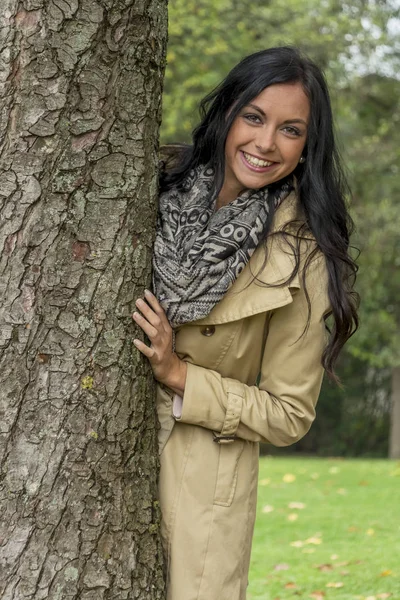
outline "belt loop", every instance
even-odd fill
[[[218,434],[213,431],[213,442],[215,442],[219,444],[224,444],[231,443],[235,441],[236,437],[235,435],[231,436],[223,436]]]

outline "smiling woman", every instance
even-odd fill
[[[357,326],[357,298],[352,289],[356,268],[348,253],[351,226],[344,199],[346,188],[335,147],[330,102],[324,77],[316,65],[293,48],[274,48],[246,57],[201,104],[201,122],[193,133],[193,146],[167,146],[161,176],[159,214],[154,251],[153,293],[146,291],[145,299],[138,299],[134,319],[150,340],[150,345],[135,339],[136,347],[148,358],[158,383],[157,396],[161,469],[159,484],[163,539],[168,569],[168,600],[245,600],[257,494],[258,442],[262,441],[279,446],[293,444],[307,432],[313,420],[324,370],[334,379],[334,364],[341,348]],[[328,334],[325,321],[330,314],[334,323]]]
[[[219,207],[232,201],[246,189],[258,189],[284,178],[294,171],[299,162],[306,142],[307,128],[310,110],[310,104],[301,84],[297,83],[276,84],[266,88],[250,103],[242,109],[233,122],[226,139],[225,153],[226,167],[224,183],[218,197],[217,206]]]

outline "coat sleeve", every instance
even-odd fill
[[[306,293],[302,287],[294,291],[292,302],[271,312],[262,361],[259,385],[249,386],[233,378],[222,377],[218,372],[188,363],[187,377],[182,404],[175,417],[178,421],[211,429],[227,441],[235,436],[246,440],[267,442],[277,446],[285,446],[295,443],[307,433],[315,417],[315,408],[323,379],[322,355],[327,339],[324,317],[329,309],[325,260],[318,259],[308,268],[306,283],[311,305],[310,319],[308,324],[308,307]]]

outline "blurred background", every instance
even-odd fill
[[[338,372],[343,384],[343,390],[325,380],[318,407],[318,417],[308,435],[296,445],[278,452],[330,456],[400,457],[400,246],[400,164],[400,1],[358,0],[349,3],[332,0],[169,0],[169,40],[161,135],[161,142],[190,142],[191,131],[198,121],[198,103],[243,56],[268,47],[288,44],[298,46],[323,68],[330,87],[339,144],[354,195],[349,200],[356,230],[353,240],[355,257],[360,250],[358,288],[362,301],[360,311],[361,327],[348,344],[339,361]]]

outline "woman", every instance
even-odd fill
[[[158,386],[157,404],[160,423],[162,534],[168,559],[168,600],[241,600],[245,598],[256,503],[259,441],[281,446],[292,444],[306,434],[313,420],[324,369],[334,378],[333,366],[341,348],[357,326],[356,297],[352,289],[356,268],[348,254],[349,222],[344,200],[345,187],[334,142],[330,101],[324,78],[316,65],[291,47],[269,49],[246,57],[202,103],[202,121],[193,133],[193,146],[181,147],[162,177],[159,220],[154,253],[154,296],[146,290],[145,299],[138,299],[134,319],[151,341],[150,347],[136,339],[135,345],[150,361]],[[333,324],[329,334],[324,321],[331,314]]]

